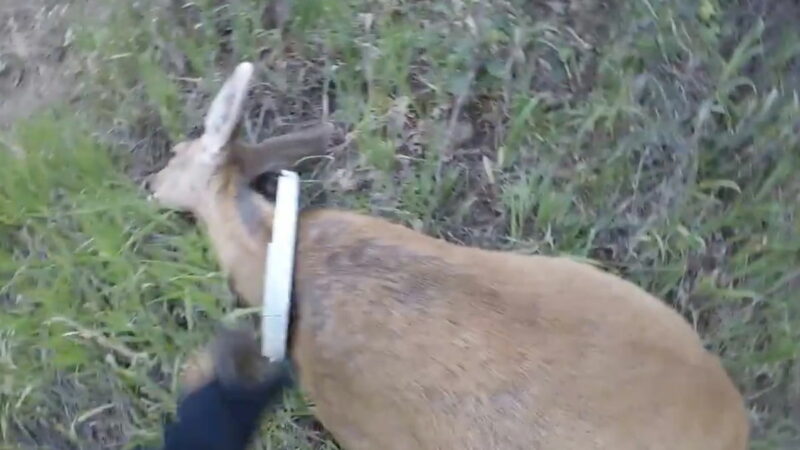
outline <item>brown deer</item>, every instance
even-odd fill
[[[455,245],[377,218],[340,210],[316,209],[302,212],[299,218],[293,305],[294,311],[289,353],[297,369],[300,387],[313,403],[316,416],[344,449],[615,449],[745,450],[749,429],[742,398],[716,356],[706,351],[695,331],[671,308],[631,283],[592,266],[561,257],[527,256]],[[202,138],[177,144],[169,164],[150,179],[153,198],[163,206],[192,212],[204,226],[234,291],[249,305],[261,304],[266,243],[270,237],[274,206],[248,186],[262,171],[288,168],[298,159],[326,153],[329,125],[251,145],[232,142],[253,70],[251,63],[241,63],[226,82],[209,109]],[[195,386],[202,381],[202,369],[186,379]]]

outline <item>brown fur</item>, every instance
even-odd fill
[[[294,304],[296,315],[290,353],[297,367],[301,387],[315,405],[315,415],[345,449],[629,449],[742,450],[747,448],[748,424],[741,397],[716,357],[705,351],[695,331],[674,311],[630,282],[566,258],[518,255],[452,245],[380,219],[337,210],[317,210],[302,213],[299,224]],[[249,180],[235,157],[228,157],[207,180],[201,201],[187,201],[208,232],[223,269],[231,277],[233,289],[250,305],[261,304],[265,247],[271,233],[272,204],[246,188]],[[168,166],[160,177],[180,176]],[[270,147],[264,146],[264,159],[270,158]]]

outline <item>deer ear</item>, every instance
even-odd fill
[[[233,74],[228,78],[211,104],[205,119],[205,128],[202,140],[205,150],[210,153],[217,153],[230,141],[240,119],[249,83],[254,71],[253,64],[249,62],[243,62],[237,66]]]
[[[327,123],[292,133],[269,138],[257,144],[248,144],[237,142],[231,146],[234,155],[234,159],[239,165],[242,172],[246,179],[251,180],[264,173],[272,171],[276,172],[282,170],[291,168],[303,159],[327,154],[330,138],[334,131],[333,123]]]

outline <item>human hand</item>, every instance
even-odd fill
[[[261,356],[256,342],[245,333],[231,330],[222,330],[212,349],[214,365],[214,373],[210,380],[181,399],[177,409],[177,421],[166,428],[164,450],[182,450],[187,449],[206,450],[244,450],[256,432],[261,417],[267,408],[278,400],[280,395],[291,384],[290,365],[287,361],[279,363],[268,363]]]

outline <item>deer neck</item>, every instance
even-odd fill
[[[263,268],[267,242],[271,237],[273,209],[270,203],[240,178],[221,182],[213,189],[210,200],[198,208],[197,215],[208,235],[222,270],[228,278],[235,292],[243,298],[248,305],[255,305],[260,302],[263,279]]]

